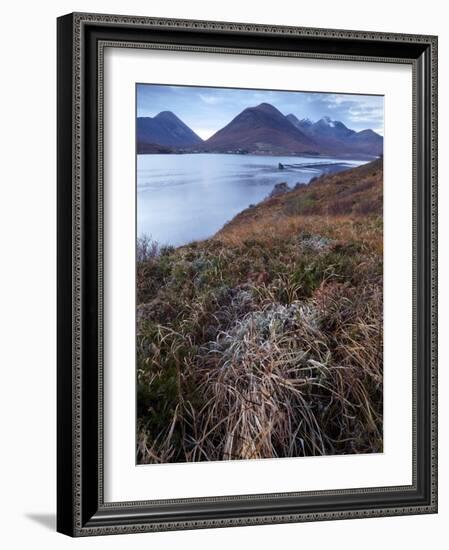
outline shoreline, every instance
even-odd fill
[[[230,152],[194,151],[175,151],[171,152],[136,152],[136,156],[161,156],[184,155],[219,155],[234,156],[277,157],[301,158],[320,159],[331,159],[333,158],[343,160],[365,160],[368,162],[378,159],[380,156],[360,154],[344,154],[340,155],[328,154],[294,153],[253,152],[249,153]]]
[[[320,174],[312,178],[306,183],[297,182],[295,186],[290,186],[284,181],[282,181],[282,174],[283,170],[280,170],[280,178],[278,182],[274,183],[269,193],[254,204],[250,204],[243,208],[230,219],[226,221],[215,231],[204,238],[188,240],[187,242],[179,244],[174,244],[167,242],[154,241],[159,248],[172,248],[177,249],[189,246],[193,243],[201,243],[213,239],[229,225],[249,212],[264,206],[268,202],[274,199],[282,199],[290,194],[293,194],[301,189],[307,189],[311,185],[321,178],[329,177],[338,174],[343,174],[362,167],[370,162],[355,166],[349,166],[343,162],[337,163],[320,163],[321,168],[328,168],[328,170],[322,170]],[[316,167],[316,164],[307,165],[302,163],[299,168]],[[136,239],[145,239],[148,235],[142,232]],[[282,191],[275,193],[280,186],[282,186]]]

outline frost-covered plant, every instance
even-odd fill
[[[299,235],[298,242],[300,249],[305,252],[325,252],[329,250],[333,242],[328,238],[323,236],[312,234],[304,233]]]

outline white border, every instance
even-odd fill
[[[104,219],[105,223],[104,376],[104,496],[106,502],[179,498],[402,485],[410,485],[412,481],[412,215],[412,73],[409,65],[317,60],[129,49],[105,48],[105,152]],[[385,94],[384,204],[384,454],[367,455],[139,466],[135,466],[135,256],[133,245],[135,236],[135,82],[223,86],[232,87]]]

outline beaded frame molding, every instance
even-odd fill
[[[437,513],[437,37],[432,36],[155,18],[97,14],[75,13],[58,18],[58,351],[58,460],[57,531],[72,536],[81,536],[278,523],[429,513]],[[413,483],[407,486],[185,499],[153,500],[134,502],[104,502],[103,484],[103,57],[105,47],[161,49],[266,56],[282,56],[411,64],[413,73],[413,316]]]

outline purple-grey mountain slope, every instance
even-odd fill
[[[137,118],[137,146],[138,152],[145,152],[145,149],[150,149],[155,146],[174,147],[189,147],[202,144],[203,140],[171,111],[164,111],[153,117],[141,117]]]

